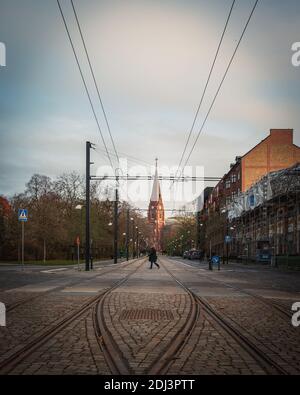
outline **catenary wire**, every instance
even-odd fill
[[[178,178],[180,178],[182,174],[184,169],[188,162],[192,154],[200,136],[203,130],[210,113],[214,105],[218,95],[225,80],[231,65],[232,64],[240,44],[249,24],[253,14],[255,10],[259,0],[256,0],[254,5],[249,16],[245,26],[243,30],[239,40],[236,46],[232,56],[228,64],[224,74],[214,97],[206,115],[192,147],[187,158]]]
[[[90,58],[86,43],[79,20],[79,19],[73,0],[71,0],[71,3],[72,7],[75,17],[77,25],[81,38],[84,48],[85,52],[88,62],[90,70],[93,80],[99,101],[104,117],[106,124],[110,137],[115,155],[119,163],[119,157],[117,152],[116,147],[112,134],[109,122],[108,123],[108,118],[104,107],[99,88],[98,84],[96,80],[94,71]]]
[[[85,79],[83,73],[75,48],[72,38],[70,34],[68,26],[62,9],[59,0],[57,0],[57,2],[60,12],[67,34],[69,40],[71,45],[76,62],[81,76],[90,105],[99,131],[101,136],[102,141],[105,148],[106,154],[113,169],[114,167],[112,161],[107,148],[101,128],[99,122],[98,118],[96,114],[95,110]]]
[[[225,25],[220,38],[214,58],[212,63],[210,69],[204,89],[196,112],[185,144],[184,150],[183,150],[179,164],[175,173],[175,178],[177,175],[179,170],[182,163],[189,143],[199,114],[203,101],[205,95],[207,90],[208,85],[210,81],[220,50],[223,41],[229,22],[235,2],[235,0],[233,0],[233,1],[231,5],[229,13],[226,20]],[[174,183],[174,181],[172,185],[171,183],[171,188]]]

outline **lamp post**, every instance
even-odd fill
[[[181,256],[183,256],[183,251],[184,253],[183,248],[183,237],[185,236],[181,235],[180,237],[181,241]]]
[[[138,226],[135,227],[136,231],[136,244],[135,242],[136,246],[136,257],[139,258],[139,230]]]
[[[133,217],[131,218],[132,224],[132,256],[134,260],[135,257],[135,226],[134,219]]]
[[[122,233],[123,237],[122,250],[125,251],[125,256],[126,254],[126,241],[127,237],[126,232],[124,232]],[[122,255],[123,257],[123,252]]]
[[[224,223],[225,233],[223,242],[226,247],[226,262],[228,265],[229,259],[229,244],[228,242],[229,224],[227,216],[226,215]],[[222,209],[221,212],[222,214],[226,214],[226,209]],[[224,257],[224,247],[223,250],[223,263],[224,265]]]
[[[82,241],[83,239],[82,235],[83,217],[83,209],[85,206],[86,205],[78,204],[75,208],[76,210],[80,210],[80,238],[79,240],[79,236],[76,240],[77,244],[78,262],[78,266],[79,268],[80,254],[80,240]]]
[[[130,211],[131,210],[127,209],[126,220],[126,260],[129,261],[129,236],[130,238],[129,231],[129,225],[130,215]]]
[[[106,225],[110,228],[112,228],[113,224],[113,222],[111,221]],[[112,231],[110,230],[111,235],[112,233]],[[112,258],[112,255],[111,256]]]
[[[118,260],[118,233],[119,229],[118,218],[119,213],[118,206],[119,201],[118,188],[116,188],[115,192],[114,211],[114,264],[117,264]]]

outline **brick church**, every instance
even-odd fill
[[[161,242],[162,230],[165,224],[165,219],[164,208],[158,176],[158,170],[157,165],[158,159],[156,159],[156,166],[153,186],[149,205],[148,212],[148,222],[152,227],[151,246],[155,247],[157,251],[161,251]]]

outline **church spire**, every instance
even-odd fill
[[[164,226],[165,221],[164,214],[164,209],[161,192],[158,174],[158,160],[156,157],[155,162],[155,172],[152,190],[149,206],[148,213],[148,221],[152,226],[153,230],[152,235],[152,243],[159,252],[161,249],[161,233]]]
[[[150,197],[151,202],[159,202],[161,195],[160,185],[158,177],[158,158],[155,159],[156,162],[155,173],[153,185],[152,191],[151,198]]]

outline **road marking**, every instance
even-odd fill
[[[69,269],[67,268],[59,268],[57,269],[44,270],[40,272],[42,273],[51,273],[59,271],[64,271]]]
[[[197,270],[197,267],[191,264],[187,264],[182,262],[183,261],[177,260],[177,262],[181,264],[189,267],[196,268]],[[203,269],[198,269],[201,270],[205,270]]]

